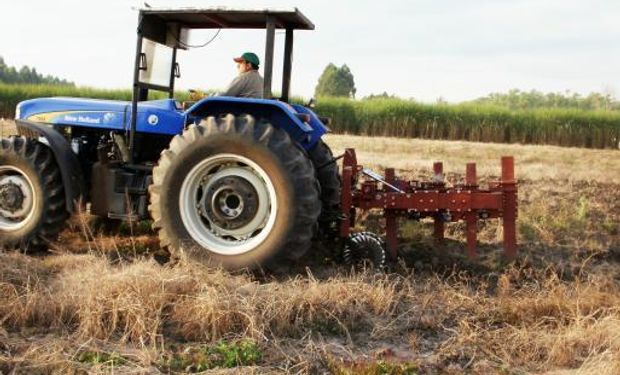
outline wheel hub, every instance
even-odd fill
[[[218,180],[211,184],[205,194],[203,194],[200,204],[202,215],[204,217],[219,227],[229,230],[233,230],[238,229],[248,224],[255,217],[258,210],[258,195],[255,188],[244,178],[235,176],[229,176]]]
[[[24,196],[19,186],[13,182],[9,182],[0,186],[0,208],[7,211],[13,213],[22,207],[24,200]]]
[[[17,219],[26,215],[32,207],[32,194],[29,183],[21,176],[15,175],[0,177],[0,214],[4,217],[10,219]]]
[[[0,230],[10,231],[19,229],[26,225],[33,214],[35,205],[35,198],[33,185],[30,180],[24,172],[18,168],[13,166],[0,166]]]
[[[212,252],[224,255],[237,255],[251,251],[266,239],[274,225],[277,211],[277,200],[274,186],[268,174],[255,162],[241,155],[229,154],[216,154],[205,159],[192,168],[184,178],[179,195],[179,201],[181,218],[188,233],[198,244]]]

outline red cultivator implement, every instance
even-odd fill
[[[429,182],[401,180],[395,176],[394,169],[390,168],[385,170],[385,178],[357,164],[355,149],[347,149],[343,157],[341,201],[343,215],[340,225],[340,237],[353,240],[353,246],[364,241],[368,242],[379,237],[365,231],[361,236],[351,233],[351,229],[355,224],[356,210],[382,209],[385,220],[385,245],[392,259],[396,259],[398,244],[398,223],[400,219],[418,220],[431,217],[434,221],[434,236],[437,241],[443,241],[445,223],[463,220],[466,224],[467,252],[470,258],[476,257],[477,221],[496,218],[501,218],[503,222],[504,255],[508,258],[514,258],[516,254],[517,185],[514,173],[514,159],[510,157],[503,157],[501,162],[502,168],[501,180],[488,183],[486,190],[479,187],[476,174],[476,164],[472,163],[467,164],[465,182],[448,188],[443,178],[443,165],[440,161],[434,164],[434,178]]]

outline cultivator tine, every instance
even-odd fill
[[[477,212],[474,212],[469,209],[466,215],[466,228],[467,250],[468,257],[471,259],[475,258],[477,255],[476,249],[477,241]],[[478,185],[477,184],[476,163],[468,163],[466,166],[466,171],[465,184],[468,189],[476,189]]]
[[[477,219],[475,213],[468,213],[466,216],[466,228],[467,250],[467,254],[470,259],[473,259],[477,257],[476,245],[477,243]]]
[[[503,203],[503,224],[504,246],[504,253],[507,258],[512,259],[516,257],[517,246],[516,237],[517,198],[517,189],[514,170],[514,158],[506,156],[502,158],[502,171],[501,184],[504,198]]]
[[[439,244],[443,243],[444,239],[445,228],[445,224],[443,218],[440,214],[436,214],[434,218],[434,238],[436,243]],[[435,162],[433,165],[434,176],[433,177],[433,183],[439,186],[443,186],[445,183],[443,171],[443,162]]]
[[[353,202],[354,176],[357,172],[357,160],[355,150],[351,148],[347,148],[343,154],[342,173],[341,198],[341,202],[342,216],[340,224],[340,234],[342,238],[346,238],[349,236],[351,227],[353,225],[355,217],[351,217],[356,213],[353,207]]]
[[[350,233],[351,219],[350,217],[352,205],[352,178],[353,174],[352,167],[344,165],[343,168],[342,179],[342,183],[341,204],[343,213],[340,226],[340,236],[343,238],[347,238]]]
[[[443,219],[440,215],[436,215],[434,218],[434,238],[436,242],[436,243],[441,244],[444,240],[445,224]]]
[[[384,210],[384,215],[386,222],[386,242],[388,251],[392,260],[396,260],[397,256],[398,238],[397,240],[398,232],[398,222],[397,217],[393,210],[389,209],[387,206]],[[387,168],[385,171],[385,179],[389,184],[394,185],[396,181],[395,174],[395,170],[392,168]],[[395,203],[391,202],[385,202],[389,205]]]

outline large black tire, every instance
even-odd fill
[[[228,269],[257,268],[283,258],[297,259],[307,251],[315,234],[320,210],[319,187],[312,164],[302,149],[292,141],[287,133],[262,120],[257,121],[249,115],[238,116],[228,115],[220,118],[209,117],[196,126],[191,127],[173,139],[168,149],[162,152],[160,160],[153,172],[153,184],[150,188],[150,211],[162,245],[168,248],[174,257],[184,254],[209,266],[221,266]],[[239,219],[240,232],[251,225],[250,219],[264,215],[265,226],[251,232],[245,240],[250,245],[236,245],[238,238],[226,233]],[[269,208],[266,214],[260,203],[259,195],[250,192],[267,191]],[[228,207],[228,199],[223,194],[235,195],[238,190],[238,199]],[[227,217],[223,211],[239,209],[235,218]],[[245,169],[260,177],[257,181],[252,175],[243,177]],[[223,209],[220,202],[226,202]]]
[[[341,193],[341,180],[337,163],[333,161],[334,157],[332,152],[328,145],[320,139],[315,146],[309,150],[309,155],[316,170],[318,180],[321,187],[321,198],[322,208],[319,220],[321,228],[324,232],[331,232],[334,228],[334,223],[338,221],[340,215]]]
[[[1,140],[0,151],[0,248],[9,249],[19,248],[24,251],[39,251],[45,249],[50,242],[56,240],[59,232],[63,229],[69,215],[66,210],[65,195],[60,172],[50,148],[36,140],[23,137],[12,136]]]

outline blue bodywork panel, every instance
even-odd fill
[[[263,118],[288,132],[291,137],[306,149],[311,148],[328,130],[310,109],[297,105],[292,105],[274,100],[214,96],[205,98],[196,103],[185,112],[181,110],[178,102],[173,99],[139,102],[136,131],[140,133],[167,135],[179,135],[188,124],[199,123],[202,118],[227,113],[236,115],[249,114],[257,118]],[[121,101],[57,97],[27,100],[19,104],[19,119],[63,126],[82,127],[94,129],[125,131],[130,131],[131,102]],[[297,116],[298,113],[309,115],[310,121],[305,122]]]
[[[119,101],[56,97],[29,100],[19,103],[20,119],[57,125],[85,127],[98,129],[126,131],[130,129],[131,102]],[[171,99],[154,101],[142,102],[138,104],[137,132],[171,135],[180,134],[185,124],[185,115],[177,106],[177,102]]]
[[[250,114],[257,118],[263,118],[267,120],[272,124],[285,130],[296,141],[304,148],[308,149],[315,145],[318,140],[327,132],[327,128],[323,125],[315,114],[310,110],[302,106],[297,105],[293,105],[275,100],[214,96],[205,98],[201,100],[188,109],[186,113],[190,122],[197,123],[204,117],[211,116],[223,113],[231,113],[235,115]],[[309,114],[311,120],[308,124],[297,117],[298,113],[305,114]]]

